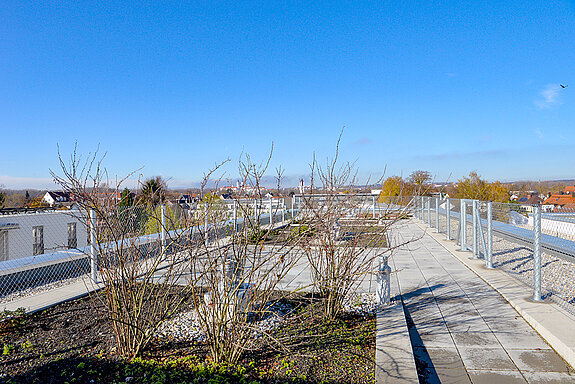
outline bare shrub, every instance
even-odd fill
[[[190,249],[193,253],[190,258],[193,298],[199,321],[206,336],[211,358],[215,362],[237,363],[246,350],[254,348],[257,336],[266,333],[257,327],[257,321],[270,315],[269,305],[284,294],[278,290],[281,281],[302,255],[297,249],[299,236],[276,237],[276,232],[283,224],[270,225],[269,213],[264,213],[266,203],[262,195],[260,183],[270,161],[258,165],[251,162],[249,155],[240,159],[240,172],[244,184],[253,192],[251,198],[236,196],[233,205],[227,211],[223,210],[218,199],[204,199],[202,208],[197,211],[205,225],[198,227],[200,239],[210,238],[209,242],[202,242],[199,247]],[[279,217],[277,208],[275,214]]]
[[[379,256],[389,257],[396,248],[406,243],[390,244],[389,237],[390,229],[411,212],[411,203],[401,197],[387,197],[379,204],[374,214],[374,196],[341,192],[353,190],[353,186],[358,184],[357,171],[354,163],[346,162],[340,165],[338,161],[340,135],[336,148],[335,156],[324,167],[314,158],[311,166],[312,184],[310,193],[302,196],[303,208],[299,215],[299,221],[309,227],[308,234],[312,236],[310,241],[306,242],[305,251],[312,273],[315,288],[322,298],[324,319],[333,320],[340,314],[347,298],[358,288],[362,281],[374,273],[376,267],[375,262]]]
[[[97,153],[89,156],[84,162],[74,151],[67,164],[60,155],[62,176],[52,172],[55,181],[74,198],[80,209],[80,215],[87,228],[94,227],[96,236],[92,244],[97,255],[98,281],[93,283],[101,284],[108,317],[111,322],[119,355],[131,358],[137,356],[152,338],[160,322],[168,318],[178,311],[186,296],[186,290],[192,291],[189,285],[175,293],[173,288],[183,273],[183,261],[187,254],[181,251],[186,244],[185,229],[169,215],[163,220],[150,206],[119,206],[117,197],[125,179],[112,182],[108,179],[106,171],[102,166],[103,157],[98,158]],[[151,233],[145,229],[155,227],[159,232]],[[164,242],[160,233],[163,227],[166,234]]]

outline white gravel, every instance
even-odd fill
[[[571,263],[547,254],[542,253],[542,263],[541,280],[542,292],[545,297],[551,297],[568,310],[575,314],[575,263]],[[493,267],[502,269],[519,280],[526,284],[526,293],[530,293],[532,289],[533,279],[533,255],[532,251],[522,246],[495,236],[493,238]],[[458,222],[455,220],[451,220],[452,230],[452,238],[456,236]],[[472,241],[472,230],[469,224],[467,232],[467,242],[471,247]],[[445,230],[445,221],[440,222],[442,230]]]
[[[196,311],[189,311],[184,313],[179,314],[173,318],[162,323],[158,329],[157,336],[182,341],[205,341],[205,335],[201,328]],[[287,304],[277,302],[268,306],[266,315],[262,318],[251,325],[255,330],[251,337],[259,337],[264,333],[272,330],[280,326],[292,312],[293,308]],[[344,302],[344,310],[347,312],[366,315],[375,313],[378,307],[376,303],[376,299],[375,294],[364,294],[353,295]]]

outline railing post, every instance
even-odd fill
[[[237,202],[234,198],[233,203],[233,213],[234,229],[233,233],[237,233]]]
[[[478,201],[476,200],[472,200],[472,223],[473,239],[472,258],[476,259],[479,258],[478,253],[479,248],[478,227]]]
[[[206,211],[204,219],[204,238],[205,246],[208,247],[209,243],[208,222],[208,218],[207,205],[206,207]]]
[[[372,196],[372,214],[374,220],[376,217],[376,205],[375,196]]]
[[[447,197],[445,202],[446,206],[446,239],[449,240],[450,240],[451,225],[450,224],[450,199],[451,198]]]
[[[270,227],[273,226],[273,220],[272,203],[272,199],[270,196],[269,203],[269,212],[270,218],[269,223],[270,221]]]
[[[285,211],[286,209],[285,198],[282,198],[282,207],[281,211],[282,215],[282,224],[285,220]]]
[[[162,204],[161,207],[161,250],[162,254],[165,254],[166,248],[166,219],[165,204]]]
[[[431,228],[431,198],[429,197],[426,198],[427,206],[427,213],[428,223],[427,223]]]
[[[533,231],[534,235],[533,254],[533,301],[542,301],[541,292],[541,205],[536,205],[533,212],[534,218],[534,222]]]
[[[90,231],[90,274],[92,282],[97,282],[97,265],[96,242],[96,215],[94,210],[90,209],[89,213]]]
[[[485,262],[486,268],[493,269],[492,254],[492,243],[493,239],[492,228],[492,202],[487,202],[487,238],[486,251]]]
[[[435,211],[436,209],[435,215],[436,229],[436,233],[440,233],[439,220],[439,200],[440,200],[439,196],[436,196],[435,201]]]
[[[460,247],[459,251],[466,251],[468,250],[466,242],[466,203],[464,199],[461,199],[460,202]]]
[[[391,269],[388,263],[388,258],[383,254],[379,256],[378,284],[377,295],[377,301],[381,306],[390,304],[390,281]]]

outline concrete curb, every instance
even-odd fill
[[[391,305],[383,308],[377,313],[376,333],[375,374],[375,382],[378,384],[397,383],[409,383],[418,384],[419,380],[415,363],[411,342],[401,298],[401,291],[397,274],[392,274],[391,279],[391,296],[396,298]],[[393,257],[391,261],[393,264]]]

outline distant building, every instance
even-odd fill
[[[63,192],[52,192],[48,191],[46,193],[42,199],[42,201],[52,207],[57,206],[61,206],[71,202],[71,199],[69,193]]]
[[[553,194],[543,202],[543,206],[553,206],[552,211],[556,212],[564,210],[573,210],[575,207],[575,194]]]

